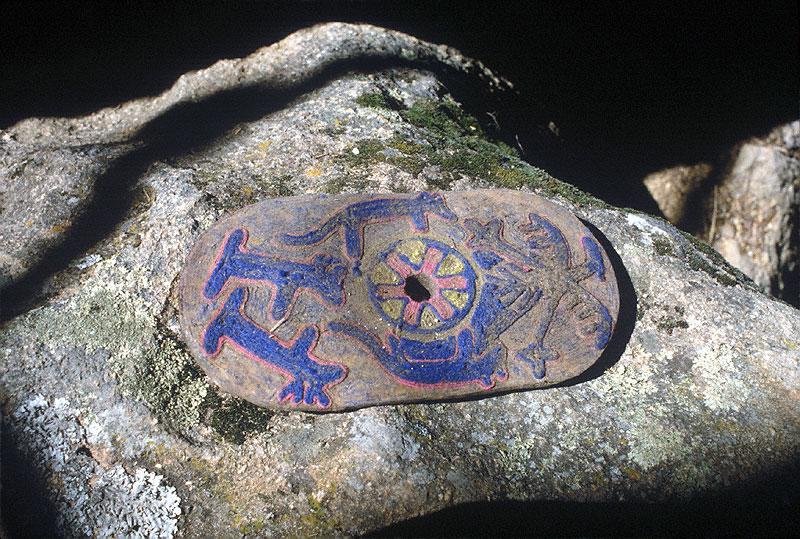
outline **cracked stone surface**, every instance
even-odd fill
[[[39,467],[64,531],[71,535],[212,536],[352,535],[465,502],[481,500],[650,501],[682,499],[773,474],[796,459],[800,445],[800,311],[767,296],[713,251],[657,218],[607,206],[520,160],[509,146],[491,140],[442,83],[437,65],[460,72],[488,91],[504,92],[505,82],[455,51],[367,25],[328,24],[304,30],[240,60],[226,60],[182,77],[163,95],[119,105],[82,118],[28,119],[0,133],[2,276],[12,286],[62,245],[84,245],[71,237],[94,233],[80,217],[103,203],[91,194],[123,192],[127,202],[113,207],[120,215],[103,235],[72,254],[60,273],[46,280],[34,308],[21,308],[0,327],[0,389],[8,437]],[[266,411],[219,392],[194,363],[178,335],[177,278],[194,240],[222,216],[254,201],[302,193],[445,191],[500,187],[532,191],[579,215],[606,244],[620,282],[621,305],[617,332],[599,367],[574,384],[471,401],[372,407],[340,415]],[[423,63],[344,73],[324,67],[361,54]],[[286,91],[293,97],[276,105],[275,94]],[[274,93],[236,93],[266,86]]]

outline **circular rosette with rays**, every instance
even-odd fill
[[[426,333],[443,331],[452,328],[461,321],[468,312],[475,298],[476,274],[464,256],[454,249],[441,242],[423,238],[402,240],[393,244],[380,255],[367,274],[367,281],[371,299],[384,319],[411,332]]]

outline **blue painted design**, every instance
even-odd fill
[[[480,353],[524,315],[541,299],[542,291],[538,288],[530,289],[523,283],[516,282],[507,277],[488,275],[487,281],[482,288],[478,304],[471,318],[471,325],[474,329],[476,338],[476,349]]]
[[[289,399],[296,404],[303,402],[309,405],[315,404],[324,408],[330,406],[331,402],[327,392],[330,387],[338,383],[347,376],[346,367],[336,364],[322,363],[311,354],[320,333],[315,326],[308,326],[299,331],[295,339],[285,344],[281,342],[263,328],[248,318],[243,311],[247,296],[245,288],[236,288],[230,295],[223,306],[207,327],[203,336],[203,346],[206,353],[213,356],[219,353],[224,343],[228,342],[250,357],[260,361],[288,377],[287,382],[278,395],[279,400]]]
[[[590,274],[596,275],[600,281],[605,281],[605,266],[600,248],[595,241],[595,240],[589,237],[584,237],[580,240],[583,246],[587,257],[586,267]]]
[[[613,321],[607,308],[601,303],[597,301],[597,312],[600,316],[600,320],[597,325],[595,332],[595,348],[599,350],[604,349],[610,340],[612,332],[612,327]]]
[[[492,252],[497,258],[514,263],[518,266],[524,266],[528,268],[545,268],[545,261],[535,251],[526,247],[520,248],[506,241],[503,236],[503,222],[496,218],[490,220],[485,224],[474,218],[464,219],[464,226],[472,234],[466,244],[477,252]]]
[[[583,355],[592,346],[601,351],[609,342],[614,321],[606,307],[591,294],[606,277],[605,253],[592,237],[581,237],[582,253],[576,247],[574,254],[559,228],[543,217],[531,212],[524,223],[493,218],[485,223],[468,218],[453,224],[438,223],[433,233],[400,240],[375,257],[383,246],[369,245],[370,264],[386,264],[367,274],[365,283],[355,279],[352,294],[367,293],[382,317],[396,327],[382,335],[352,323],[361,313],[344,313],[340,308],[346,299],[344,287],[348,263],[356,274],[364,253],[365,229],[370,224],[406,219],[415,230],[428,231],[430,215],[457,222],[440,194],[423,193],[415,196],[377,198],[338,207],[319,228],[300,234],[277,234],[288,245],[315,245],[338,235],[324,250],[343,249],[339,258],[320,253],[305,261],[286,260],[280,248],[247,250],[247,230],[235,229],[224,239],[203,287],[203,318],[210,321],[201,335],[202,352],[214,356],[226,348],[225,357],[245,361],[241,354],[284,376],[275,395],[278,400],[324,408],[331,405],[331,390],[349,374],[346,365],[321,360],[312,353],[320,336],[356,340],[395,381],[413,387],[479,386],[487,390],[509,376],[508,362],[514,363],[513,375],[541,380],[547,378],[547,368],[571,343]],[[291,314],[293,304],[302,292],[314,294],[326,305],[323,316],[328,320],[334,310],[344,315],[344,320],[329,323],[323,334],[320,325],[301,325],[290,342],[279,339],[268,328]],[[246,314],[247,285],[271,290],[266,311],[253,320]],[[341,395],[350,403],[363,398],[357,385]],[[509,347],[500,337],[510,329],[516,344]],[[309,314],[295,307],[295,316],[320,313],[316,305]],[[412,246],[401,246],[407,241],[421,242]],[[283,251],[307,251],[284,246]],[[251,312],[262,304],[247,306]],[[578,323],[571,324],[570,313]]]
[[[472,318],[471,323],[476,333],[476,348],[479,353],[527,313],[542,299],[543,293],[540,288],[530,288],[527,284],[516,279],[511,272],[506,270],[496,275],[489,275],[481,291],[481,297]],[[544,338],[549,328],[552,314],[547,311],[550,303],[546,301],[545,308],[546,316],[532,326],[533,343],[524,350],[517,353],[517,357],[531,364],[533,368],[533,376],[541,380],[545,374],[545,361],[557,359],[558,354],[544,345]]]
[[[386,264],[397,276],[397,284],[374,283],[371,278],[367,278],[369,297],[383,319],[410,332],[425,334],[439,332],[450,329],[459,323],[467,314],[472,306],[475,295],[476,274],[465,257],[453,248],[441,242],[425,238],[417,238],[425,247],[423,257],[418,263],[414,263],[398,249],[403,240],[394,243],[377,257],[378,262]],[[430,298],[418,302],[409,297],[404,290],[406,278],[411,275],[424,277],[430,289]],[[438,275],[442,262],[449,256],[453,256],[463,265],[460,272],[443,276]],[[400,318],[394,319],[382,309],[382,303],[388,300],[401,301]],[[436,315],[438,322],[435,327],[425,328],[421,326],[421,313],[428,308]],[[442,293],[449,290],[467,294],[467,298],[461,308],[454,304]]]
[[[485,270],[490,269],[502,261],[502,258],[496,254],[490,251],[473,251],[473,257],[481,268]]]
[[[558,359],[558,353],[547,347],[541,342],[535,342],[517,353],[518,358],[531,365],[533,378],[542,379],[546,376],[546,366],[547,362]]]
[[[347,324],[333,323],[328,325],[330,331],[342,333],[356,340],[367,348],[376,358],[385,370],[404,384],[412,386],[434,386],[457,385],[476,383],[487,389],[494,387],[496,378],[505,379],[505,370],[498,365],[505,357],[503,346],[498,345],[483,355],[478,354],[474,343],[472,331],[467,328],[458,333],[457,345],[452,338],[426,343],[389,336],[388,349],[367,331]],[[449,351],[449,357],[441,357]]]
[[[540,251],[549,252],[558,263],[564,267],[569,266],[571,257],[569,246],[560,230],[546,219],[534,213],[529,213],[529,223],[519,227],[519,230],[526,235],[528,246],[532,249]]]
[[[493,320],[497,320],[503,309],[503,306],[496,292],[498,286],[494,283],[487,283],[482,287],[479,302],[471,319],[471,324],[475,330],[476,349],[480,351],[485,349],[489,345],[489,340],[495,332],[487,331]]]
[[[356,275],[360,275],[359,266],[360,260],[363,255],[363,236],[364,228],[367,224],[409,217],[416,231],[428,231],[428,214],[436,215],[447,220],[454,221],[458,218],[447,206],[441,194],[424,192],[412,198],[382,198],[353,203],[338,212],[318,228],[299,235],[285,234],[281,237],[283,242],[292,245],[309,245],[321,242],[338,230],[342,230],[347,254],[354,262],[353,270]]]
[[[475,219],[465,219],[464,226],[472,234],[467,244],[474,249],[473,257],[488,274],[471,322],[476,334],[476,346],[478,350],[487,345],[539,303],[538,316],[531,326],[532,340],[526,347],[515,352],[517,357],[531,365],[533,376],[538,379],[545,378],[547,362],[558,359],[558,353],[547,346],[545,340],[559,303],[565,295],[577,294],[580,299],[572,307],[582,306],[581,321],[588,320],[582,333],[583,338],[593,336],[596,349],[603,349],[610,339],[613,322],[606,308],[579,285],[580,281],[594,275],[605,281],[605,266],[601,249],[591,237],[582,237],[582,245],[587,256],[584,263],[573,267],[571,251],[565,237],[557,227],[540,215],[529,213],[529,222],[518,227],[524,238],[524,247],[503,238],[503,223],[495,218],[483,223]],[[537,275],[555,265],[566,270],[566,281],[558,282],[545,296],[536,283]]]
[[[285,317],[297,291],[303,289],[315,292],[324,300],[333,305],[339,306],[344,303],[343,280],[347,269],[340,260],[323,254],[316,255],[310,263],[297,262],[272,258],[246,251],[244,247],[247,239],[247,232],[242,229],[236,229],[228,236],[215,266],[205,284],[204,291],[205,298],[212,299],[220,293],[228,280],[232,278],[247,281],[267,281],[273,285],[273,295],[271,313],[272,318],[277,320]]]
[[[405,337],[400,339],[400,347],[403,351],[408,359],[420,361],[439,360],[447,359],[451,358],[455,355],[457,343],[454,335],[446,338],[430,342],[416,341]]]

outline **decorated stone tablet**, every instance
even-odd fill
[[[464,192],[375,195],[307,196],[269,200],[243,208],[218,222],[197,240],[181,277],[181,322],[186,341],[195,359],[221,389],[268,408],[293,407],[311,411],[337,411],[378,404],[448,399],[547,386],[573,378],[594,364],[606,346],[614,330],[619,304],[615,275],[605,252],[591,233],[570,211],[532,194],[503,190],[479,190]]]

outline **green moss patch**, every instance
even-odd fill
[[[341,525],[339,518],[334,514],[330,513],[321,502],[316,499],[313,495],[309,494],[306,497],[311,512],[299,516],[299,521],[301,525],[301,532],[299,536],[304,536],[325,537],[337,535],[337,530]]]
[[[162,333],[157,333],[155,346],[145,351],[140,361],[133,364],[131,369],[120,375],[120,386],[123,391],[145,402],[161,422],[181,434],[185,434],[200,423],[209,404],[215,396],[215,392],[208,384],[203,374],[193,361],[183,346],[175,337]]]
[[[489,139],[477,120],[466,112],[448,95],[440,100],[426,99],[418,100],[410,108],[400,111],[400,115],[406,122],[420,129],[413,138],[397,135],[389,140],[367,139],[359,141],[339,156],[338,160],[366,177],[364,170],[377,163],[388,163],[416,177],[428,166],[436,167],[438,173],[427,179],[429,189],[450,190],[454,182],[464,176],[479,178],[496,187],[515,189],[527,188],[548,196],[560,196],[577,204],[595,207],[607,207],[605,203],[523,161],[514,149],[500,141]],[[352,186],[350,181],[344,179],[326,186],[326,191],[333,193]],[[378,103],[378,95],[366,94],[360,97],[364,103]]]
[[[344,190],[350,188],[356,191],[361,191],[365,190],[369,187],[368,174],[361,172],[358,172],[345,175],[336,176],[328,180],[323,187],[323,192],[330,194],[336,194],[344,192]]]
[[[228,442],[240,445],[250,436],[266,431],[274,413],[243,400],[229,397],[219,400],[211,411],[209,422],[210,426]]]
[[[686,249],[684,259],[691,269],[706,273],[725,286],[744,285],[756,291],[758,288],[753,281],[739,270],[730,265],[724,257],[705,242],[686,232],[680,231],[681,235],[690,243],[693,249]]]
[[[164,328],[160,328],[156,334],[156,345],[144,352],[143,357],[124,372],[119,372],[122,391],[143,401],[166,427],[180,435],[191,438],[192,429],[202,424],[209,426],[226,441],[241,445],[249,436],[265,431],[273,413],[240,399],[221,395],[208,381],[205,375],[196,365],[182,343]]]
[[[386,93],[380,92],[367,92],[356,98],[356,103],[361,106],[371,108],[391,110],[398,110],[402,108],[403,105]]]
[[[354,167],[362,166],[379,161],[385,161],[385,156],[382,154],[386,147],[384,143],[376,139],[362,139],[346,153],[342,157],[348,164]]]
[[[675,329],[686,329],[690,326],[684,317],[685,313],[685,309],[680,306],[674,306],[671,308],[667,308],[664,315],[654,320],[655,325],[658,329],[666,332],[670,335],[672,335]]]
[[[675,256],[675,252],[671,242],[666,238],[659,235],[654,236],[652,241],[654,249],[657,255],[664,256]]]
[[[416,101],[410,108],[400,112],[402,118],[412,125],[430,130],[438,135],[452,139],[467,135],[485,136],[482,128],[476,119],[462,110],[459,104],[448,95],[439,100],[430,100],[424,99]]]

